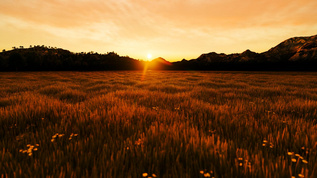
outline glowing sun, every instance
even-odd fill
[[[148,53],[147,56],[148,60],[151,60],[152,58],[152,54]]]

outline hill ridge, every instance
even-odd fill
[[[310,70],[317,71],[317,35],[302,37],[293,37],[283,41],[277,45],[262,53],[257,53],[248,49],[241,53],[228,54],[212,52],[201,54],[197,59],[185,60],[174,62],[170,62],[162,57],[155,58],[150,63],[151,69],[170,70]],[[99,54],[95,52],[82,53],[74,53],[64,49],[43,46],[30,46],[30,48],[24,48],[21,46],[8,51],[3,50],[0,54],[0,71],[28,71],[51,70],[142,70],[147,63],[146,61],[137,60],[126,56],[120,56],[114,52],[110,52],[103,54]]]

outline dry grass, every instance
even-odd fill
[[[144,77],[141,72],[62,72],[0,73],[0,165],[0,175],[10,177],[42,177],[46,176],[61,177],[184,177],[288,177],[294,176],[317,177],[317,81],[317,73],[204,72],[170,72],[148,71]]]

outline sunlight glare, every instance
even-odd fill
[[[149,61],[150,60],[152,59],[152,54],[148,53],[147,57]]]

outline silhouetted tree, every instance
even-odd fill
[[[40,56],[34,51],[28,51],[25,55],[27,67],[27,70],[41,70],[42,62],[42,60]]]
[[[0,56],[0,70],[3,71],[7,69],[7,62],[5,58],[1,55]]]
[[[26,62],[24,58],[21,54],[17,52],[13,52],[9,57],[8,64],[9,64],[9,68],[17,71],[20,70],[25,70],[24,67],[26,66]]]

